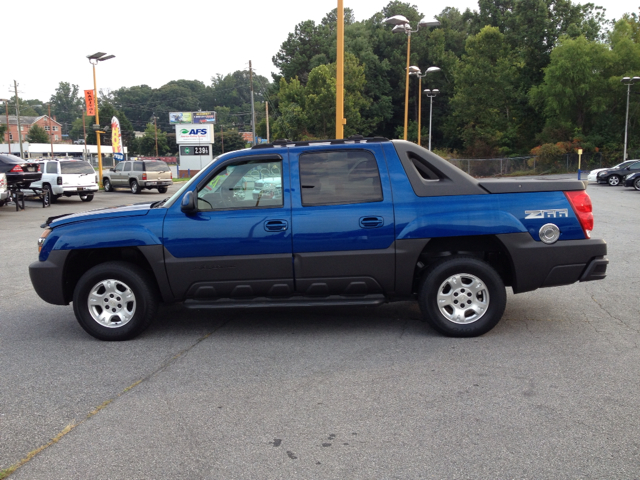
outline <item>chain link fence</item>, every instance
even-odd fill
[[[602,153],[583,153],[580,160],[577,153],[565,154],[551,158],[547,158],[542,161],[535,156],[528,156],[504,158],[482,159],[448,159],[448,161],[462,170],[475,177],[486,177],[507,175],[555,173],[577,173],[578,169],[583,171],[610,166],[604,160]]]

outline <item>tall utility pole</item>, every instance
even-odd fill
[[[22,135],[20,119],[19,106],[19,102],[17,86],[17,83],[14,79],[14,84],[16,104],[17,127],[18,133],[18,138],[20,149],[20,154],[21,158],[24,158],[24,155],[22,141]]]
[[[154,119],[155,137],[155,149],[156,157],[158,157],[158,147],[157,128],[157,118],[154,114]]]
[[[255,121],[254,94],[252,76],[252,63],[250,59],[249,63],[250,71],[250,78],[251,100],[252,123],[252,133],[253,137],[252,144],[256,145]]]
[[[221,148],[223,154],[224,152],[224,140],[223,129],[222,125],[220,126],[221,130]]]
[[[6,112],[7,130],[7,140],[9,152],[7,153],[11,154],[11,144],[10,133],[9,116],[9,112],[8,108],[9,100],[7,99],[1,99],[4,101],[5,105]]]
[[[83,131],[84,145],[83,158],[86,162],[87,158],[86,137],[86,131],[85,116],[85,112],[83,109]]]
[[[51,157],[53,160],[54,155],[53,146],[52,128],[51,123],[51,119],[50,102],[48,105],[48,117],[49,129],[49,133],[51,149]]]
[[[269,116],[268,101],[265,102],[266,114],[266,130],[267,142],[268,144],[270,140],[269,121]]]
[[[344,118],[344,13],[343,0],[338,0],[337,11],[337,57],[336,80],[336,139],[344,139],[344,125],[347,121]]]

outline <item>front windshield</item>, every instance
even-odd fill
[[[171,207],[178,198],[182,196],[183,192],[187,190],[193,183],[198,181],[199,177],[203,175],[206,170],[207,170],[208,166],[215,162],[220,157],[218,156],[213,159],[209,164],[202,169],[193,177],[188,181],[176,192],[168,199],[166,203],[162,206],[167,208]]]

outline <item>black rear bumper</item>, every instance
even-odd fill
[[[605,279],[608,261],[606,257],[607,249],[606,241],[599,239],[594,239],[559,241],[554,244],[550,245],[534,241],[528,233],[498,235],[499,239],[508,250],[512,265],[512,286],[514,293],[521,293],[539,288],[571,284],[580,281],[588,281]]]

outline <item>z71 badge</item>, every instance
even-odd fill
[[[525,219],[536,219],[555,218],[559,218],[568,217],[568,209],[552,209],[548,210],[531,210],[525,211],[526,216]]]

